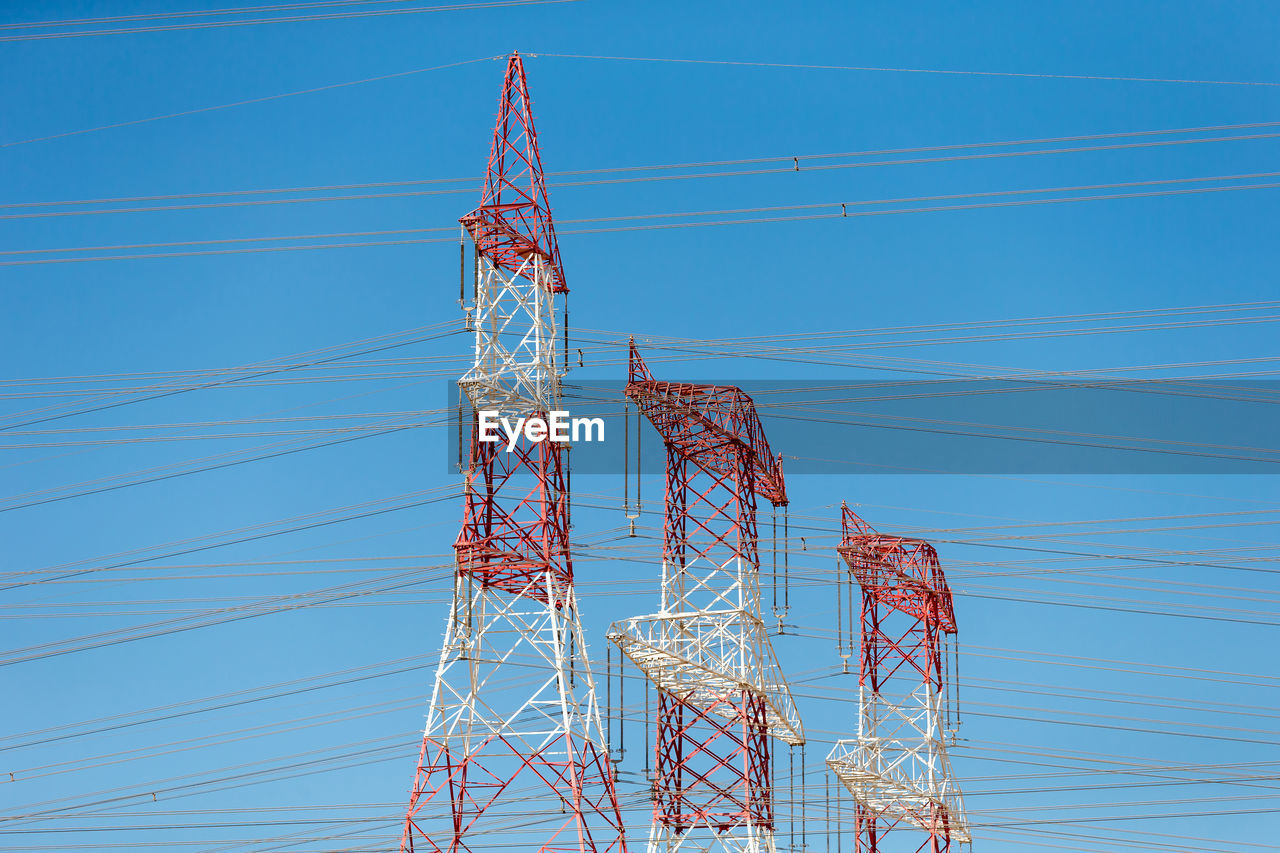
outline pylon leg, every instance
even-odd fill
[[[507,841],[525,840],[539,850],[599,853],[622,849],[624,830],[600,726],[590,671],[573,663],[565,649],[583,646],[572,590],[550,576],[530,580],[530,589],[550,591],[550,602],[488,586],[460,571],[455,581],[455,594],[414,785],[402,836],[401,850],[416,853],[453,853],[489,848],[496,831]]]

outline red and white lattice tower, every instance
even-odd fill
[[[627,393],[662,436],[666,453],[666,496],[660,612],[615,623],[608,635],[657,687],[658,698],[650,853],[722,850],[751,853],[775,850],[771,738],[795,745],[805,742],[800,720],[761,618],[757,544],[756,496],[763,496],[776,506],[787,504],[781,461],[771,453],[751,398],[736,387],[655,381],[632,343]]]
[[[953,780],[946,747],[945,723],[949,716],[947,646],[957,631],[951,593],[934,548],[922,540],[878,534],[845,505],[842,510],[843,537],[838,552],[861,587],[861,621],[858,738],[838,741],[825,763],[855,798],[855,850],[861,853],[881,851],[885,833],[906,824],[928,834],[916,851],[949,851],[952,845],[971,842],[960,791]]]
[[[510,453],[502,443],[478,442],[474,417],[463,526],[455,544],[457,564],[453,597],[400,851],[451,853],[504,847],[529,851],[625,852],[625,837],[575,600],[569,541],[568,452],[561,442],[519,439]],[[467,309],[475,332],[475,362],[459,383],[473,407],[509,418],[543,415],[560,407],[560,376],[556,350],[555,299],[567,291],[547,198],[522,61],[516,54],[509,58],[481,206],[460,220],[476,248],[474,304]]]

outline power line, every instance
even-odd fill
[[[196,108],[52,134],[0,143],[0,148],[4,148],[70,137],[106,130],[132,126],[168,119],[204,113],[229,108],[272,101],[288,97],[315,93],[442,70],[500,58],[496,55],[386,74],[355,80],[341,82],[203,107]],[[577,2],[577,0],[537,0],[537,2]],[[0,36],[0,43],[9,39]]]
[[[1278,87],[1280,82],[1119,76],[941,69],[786,63],[701,59],[544,53],[527,54],[531,57],[600,60],[635,62],[707,65],[784,69],[905,73],[962,76],[974,76],[1131,82],[1245,86]]]
[[[0,42],[22,42],[94,36],[216,29],[267,24],[341,20],[452,11],[472,11],[579,2],[579,0],[484,0],[484,2],[390,9],[370,9],[321,13],[286,15],[223,21],[160,24],[145,26],[89,29],[85,30],[0,36]],[[397,2],[397,0],[365,0],[366,3]],[[344,3],[322,3],[315,6],[328,6],[349,5]],[[276,10],[288,10],[290,6],[265,7]],[[55,23],[27,25],[28,26],[62,26]],[[253,12],[255,7],[247,7],[239,11]],[[185,17],[180,13],[169,17]]]
[[[735,216],[731,219],[640,224],[560,230],[561,236],[607,234],[659,230],[757,224],[770,224],[902,214],[976,210],[1128,199],[1166,197],[1277,188],[1280,182],[1084,195],[897,208],[880,210],[847,210],[851,207],[914,203],[935,200],[956,201],[1006,196],[1237,179],[1233,176],[1209,176],[1111,184],[996,191],[940,196],[893,198],[761,207],[633,215],[629,217],[601,217],[565,221],[581,223],[690,217]],[[456,242],[454,237],[428,237],[391,240],[359,240],[347,242],[128,254],[30,259],[0,262],[0,267],[165,258],[196,257],[254,253],[349,248],[388,247]],[[315,235],[316,238],[376,236],[411,233],[454,231],[446,227]],[[201,245],[209,243],[257,241],[270,238],[233,238],[219,241],[189,241],[163,245]],[[94,247],[66,247],[26,251],[61,252],[88,251]],[[818,210],[830,211],[773,216],[748,216],[754,213],[776,213]],[[307,235],[275,237],[279,240],[312,239]],[[129,249],[128,245],[108,247],[112,249]]]
[[[549,187],[557,189],[620,185],[638,183],[821,172],[850,169],[941,164],[971,161],[1157,148],[1214,143],[1271,140],[1280,138],[1280,133],[1259,133],[1209,137],[1143,141],[1041,149],[970,153],[885,160],[808,164],[812,160],[844,159],[876,155],[963,150],[1034,144],[1204,132],[1215,128],[1191,128],[965,144],[901,148],[872,151],[814,154],[628,167],[612,167],[550,174],[569,176],[634,172],[649,173],[636,176],[553,182]],[[204,210],[252,206],[433,196],[470,193],[475,190],[468,185],[437,189],[411,190],[284,198],[256,198],[185,204],[79,210],[46,211],[30,209],[144,201],[190,201],[194,199],[308,193],[345,190],[430,185],[476,183],[476,178],[439,178],[392,182],[369,182],[354,184],[126,197],[115,199],[94,199],[0,204],[0,208],[22,208],[29,212],[0,214],[6,220],[111,214]],[[682,169],[782,162],[783,167],[680,173]],[[1272,128],[1280,122],[1222,125],[1217,129]],[[1222,180],[1276,174],[1260,173],[1253,175],[1224,176]],[[671,171],[671,174],[651,174],[657,171]],[[585,220],[561,220],[566,224]]]
[[[167,19],[211,17],[278,11],[292,11],[316,8],[328,8],[348,6],[375,6],[409,2],[409,0],[315,0],[308,2],[256,5],[192,11],[174,11],[97,17],[35,21],[0,24],[0,31],[50,27],[60,27]]]

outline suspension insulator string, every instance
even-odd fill
[[[575,638],[576,634],[571,630],[568,637],[569,669],[569,684],[571,688],[576,686],[575,670],[576,656],[576,645]]]
[[[802,851],[807,848],[806,806],[805,787],[806,761],[806,746],[803,742],[800,747],[800,786],[801,794],[800,805],[801,847]]]
[[[622,760],[626,752],[625,747],[625,673],[624,669],[625,661],[620,650],[619,656],[618,679],[619,686],[618,719],[618,762]]]
[[[836,558],[835,578],[837,605],[836,611],[837,615],[837,655],[842,661],[843,672],[848,673],[848,654],[845,649],[844,623],[844,599],[842,561]]]
[[[641,445],[642,429],[641,414],[639,406],[637,404],[636,417],[636,450],[635,465],[636,473],[635,490],[636,494],[635,511],[637,516],[642,512],[641,489]]]
[[[853,572],[851,567],[846,566],[846,592],[848,619],[847,629],[848,635],[846,642],[846,646],[850,653],[854,648],[853,590],[854,581]],[[846,662],[846,672],[848,671]]]
[[[630,441],[630,405],[624,399],[623,423],[624,429],[623,456],[623,469],[624,491],[622,509],[626,518],[631,519],[630,492],[630,475],[629,471],[630,455],[629,447]],[[633,522],[631,535],[634,535],[634,524]]]
[[[942,633],[942,643],[939,656],[942,673],[942,690],[941,690],[944,715],[943,722],[943,727],[949,730],[951,726],[951,643],[949,634]]]
[[[953,643],[954,665],[954,683],[955,687],[954,710],[953,743],[956,741],[959,727],[961,723],[960,686],[961,685],[960,670],[960,663],[958,645],[958,636],[954,636],[952,641]]]
[[[772,590],[772,606],[773,612],[778,621],[778,632],[782,633],[782,621],[778,605],[778,565],[777,534],[777,509],[775,504],[772,508],[771,516],[772,532],[771,542],[772,560],[771,582]]]
[[[455,424],[457,431],[457,466],[459,473],[463,473],[464,469],[463,464],[464,448],[463,415],[463,391],[455,385],[454,392],[458,395],[456,407],[456,417]]]
[[[465,632],[467,637],[471,637],[474,626],[474,588],[473,583],[474,573],[469,565],[466,570],[465,589]]]
[[[788,811],[788,846],[790,850],[795,850],[795,784],[796,780],[794,759],[795,755],[794,746],[788,747],[789,788]]]
[[[473,319],[474,313],[477,309],[480,274],[480,253],[478,245],[473,241],[472,264],[472,284],[471,305],[463,305],[465,330],[471,332],[474,328]]]
[[[641,411],[638,403],[636,409],[636,457],[635,461],[636,475],[636,501],[633,507],[629,501],[629,459],[630,407],[624,403],[624,494],[626,498],[625,513],[629,523],[629,536],[635,537],[636,533],[636,520],[641,512],[640,499],[640,447]]]
[[[840,791],[837,791],[836,804],[836,851],[842,850],[842,826],[843,822],[842,813],[842,796],[839,796]]]
[[[645,754],[644,777],[646,781],[652,781],[650,759],[650,720],[651,716],[650,709],[650,693],[649,680],[646,676],[645,681],[644,713],[645,741],[644,756]]]
[[[829,773],[823,773],[824,785],[824,824],[826,828],[824,835],[826,843],[825,846],[826,853],[830,853],[831,849],[831,835],[830,831],[831,821],[831,786]]]
[[[777,774],[777,749],[770,750],[767,761],[770,763],[770,774],[772,778],[776,780]],[[778,826],[780,832],[781,817],[778,811],[778,806],[776,793],[771,791],[773,798],[775,826]]]
[[[458,304],[460,309],[465,309],[465,291],[466,269],[465,236],[465,229],[460,225],[459,238],[459,293]]]
[[[612,644],[606,644],[606,665],[605,682],[606,686],[605,707],[605,737],[606,753],[612,761],[613,758],[613,716],[612,691],[613,670],[612,653]]]
[[[784,529],[783,538],[783,560],[784,582],[784,615],[789,612],[789,505],[784,505],[783,510]]]

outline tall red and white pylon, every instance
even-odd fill
[[[773,737],[793,746],[805,742],[799,717],[761,618],[755,497],[761,495],[779,507],[787,504],[781,461],[772,455],[751,399],[737,387],[656,381],[651,375],[632,342],[627,392],[665,441],[667,475],[660,612],[615,624],[608,635],[657,687],[658,699],[650,853],[723,850],[739,853],[771,853],[775,850],[771,750]]]
[[[971,841],[960,791],[953,778],[946,747],[946,723],[950,715],[946,645],[957,632],[952,596],[934,548],[923,540],[879,534],[844,504],[842,508],[842,540],[837,550],[861,590],[861,621],[858,738],[838,741],[825,762],[855,800],[855,852],[874,853],[882,849],[884,834],[905,824],[928,834],[915,850],[937,853]]]
[[[536,851],[625,852],[625,836],[575,599],[569,541],[568,454],[561,442],[518,440],[510,451],[503,443],[479,442],[473,416],[462,529],[455,543],[457,563],[452,604],[400,847],[402,853],[457,853],[505,847]],[[518,54],[509,57],[481,206],[460,220],[475,247],[474,303],[466,308],[475,336],[475,362],[459,383],[474,410],[488,410],[511,419],[545,414],[559,407],[561,374],[556,351],[555,297],[567,291],[546,192],[524,69]]]

